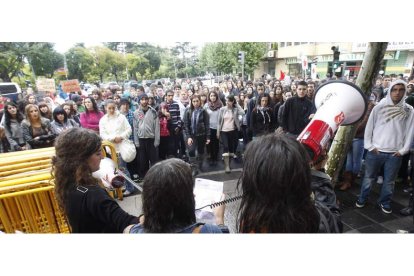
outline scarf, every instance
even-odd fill
[[[210,109],[210,110],[214,111],[221,108],[223,105],[221,100],[220,99],[216,99],[216,101],[214,102],[209,101],[208,104],[208,105]]]
[[[187,106],[189,104],[190,100],[188,97],[186,100],[185,100],[181,98],[180,97],[180,102],[185,106]]]

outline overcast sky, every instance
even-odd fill
[[[74,44],[78,43],[80,42],[66,41],[62,41],[56,42],[50,41],[55,44],[55,50],[60,53],[64,53],[70,49]],[[148,43],[155,45],[159,45],[160,47],[169,48],[174,46],[177,44],[174,42],[169,43],[167,42],[154,42],[148,41]],[[102,42],[95,42],[89,41],[91,42],[82,42],[85,43],[85,47],[102,46]],[[201,51],[202,47],[204,44],[204,42],[191,42],[191,45],[198,47],[197,51]],[[137,42],[140,43],[142,42]]]

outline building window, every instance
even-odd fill
[[[285,42],[280,42],[280,47],[285,47]]]
[[[296,45],[300,45],[300,42],[294,42],[295,47]]]
[[[285,46],[292,46],[292,42],[287,42],[287,45]]]
[[[292,77],[300,76],[302,75],[302,71],[301,64],[297,64],[297,63],[295,64],[289,64],[288,67],[289,71],[289,75]]]

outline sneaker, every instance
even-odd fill
[[[391,207],[386,207],[382,204],[380,204],[381,211],[386,214],[391,214],[392,212],[392,211]]]
[[[359,199],[358,199],[355,204],[355,205],[357,208],[361,208],[365,207],[365,202],[360,202]]]
[[[378,176],[377,181],[378,184],[383,184],[383,177],[382,176]]]
[[[123,191],[123,196],[126,197],[130,196],[131,194],[132,196],[132,192],[131,192],[127,190],[124,192]]]
[[[407,207],[405,208],[404,208],[399,211],[400,215],[405,216],[409,216],[413,214],[413,208],[411,207]]]

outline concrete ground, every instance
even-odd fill
[[[395,233],[399,229],[410,229],[414,227],[412,216],[406,217],[400,215],[399,210],[407,206],[409,194],[403,191],[407,186],[396,183],[392,204],[393,214],[385,214],[376,208],[375,202],[378,197],[379,185],[373,187],[370,198],[366,206],[361,209],[355,208],[355,202],[360,189],[360,179],[357,179],[357,185],[346,191],[335,190],[339,201],[342,213],[342,221],[344,225],[344,233]],[[226,198],[234,196],[239,194],[236,189],[237,181],[241,174],[242,163],[239,159],[232,162],[233,171],[229,174],[225,174],[221,162],[214,169],[205,164],[204,168],[210,172],[200,174],[196,177],[224,182],[224,191]],[[118,201],[122,208],[131,214],[138,215],[142,213],[141,204],[141,195],[139,194],[125,198],[123,201]],[[236,222],[237,212],[240,202],[239,200],[226,205],[225,218],[225,223],[229,228],[231,233],[236,233]]]

